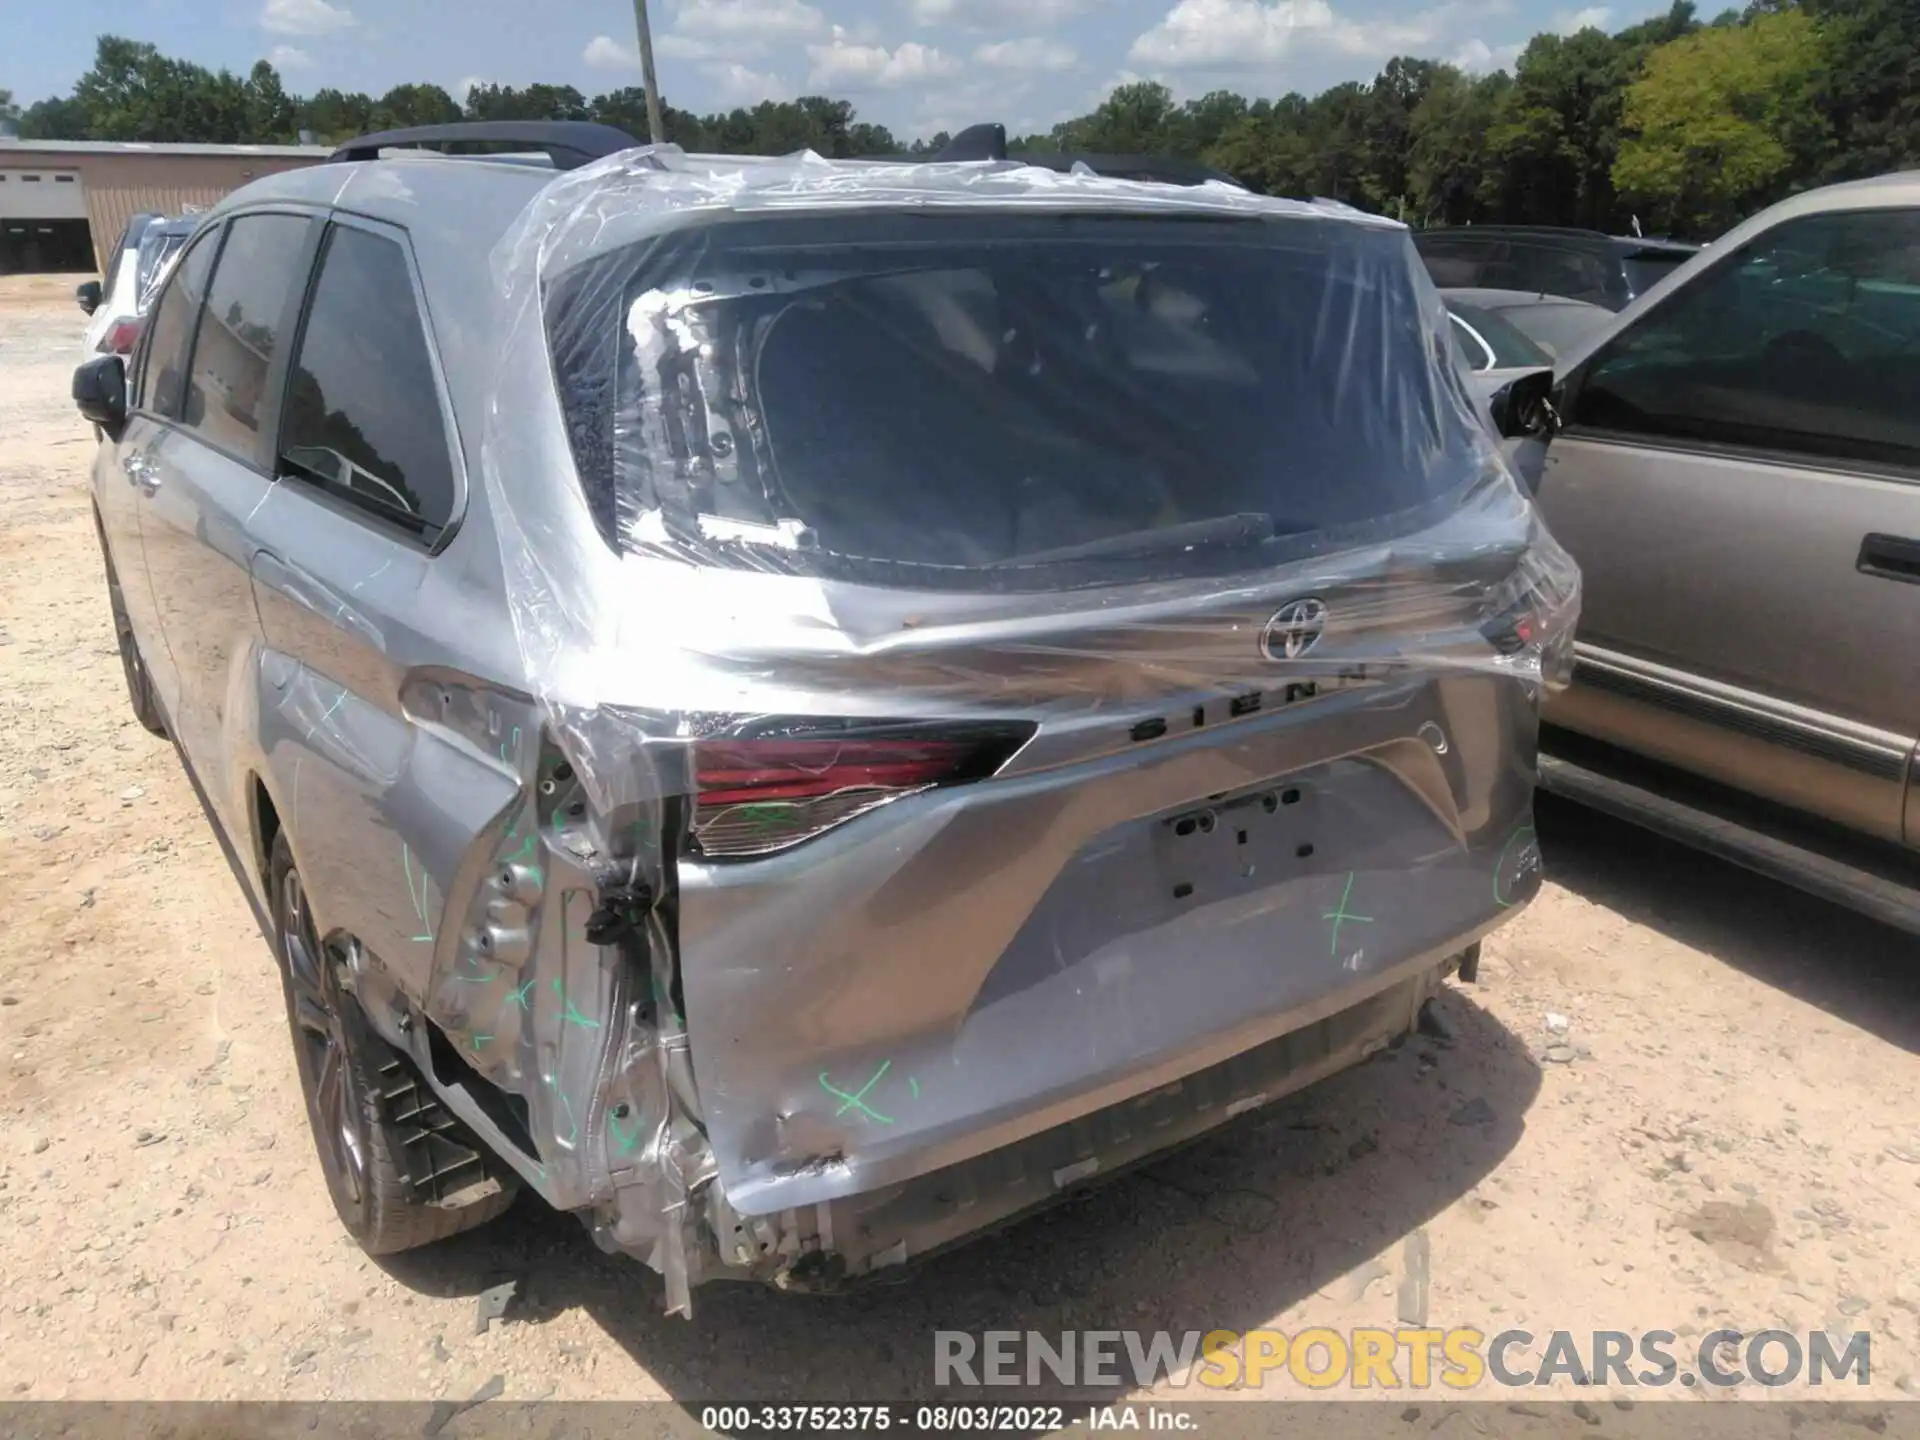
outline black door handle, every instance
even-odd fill
[[[1856,567],[1861,573],[1897,581],[1920,584],[1920,540],[1883,534],[1869,534],[1863,538]]]

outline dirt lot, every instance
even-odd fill
[[[798,1396],[866,1401],[927,1393],[935,1329],[1191,1329],[1394,1325],[1414,1235],[1430,1249],[1430,1323],[1486,1329],[1871,1330],[1873,1394],[1912,1386],[1919,1338],[1920,956],[1903,937],[1597,818],[1543,805],[1548,893],[1488,945],[1481,985],[1445,997],[1454,1043],[1411,1042],[1190,1154],[933,1265],[912,1285],[827,1301],[742,1289],[697,1292],[693,1322],[664,1319],[652,1274],[596,1252],[579,1225],[527,1203],[492,1230],[383,1265],[364,1259],[335,1224],[308,1138],[270,958],[171,750],[132,723],[117,662],[85,484],[94,444],[66,399],[82,321],[60,280],[0,282],[0,1182],[0,1397],[432,1397],[469,1395],[498,1374],[507,1398]],[[505,1321],[475,1335],[476,1294],[505,1278],[520,1284]]]

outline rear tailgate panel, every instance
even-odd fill
[[[690,1041],[706,1127],[729,1202],[743,1214],[764,1214],[893,1185],[1057,1126],[1323,1018],[1446,958],[1538,887],[1537,851],[1529,840],[1536,712],[1528,685],[1499,675],[1428,673],[1203,730],[1140,750],[904,799],[792,852],[744,864],[682,864],[678,928]]]

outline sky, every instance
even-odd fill
[[[852,100],[860,118],[886,124],[903,140],[993,119],[1026,134],[1091,109],[1117,82],[1161,79],[1182,99],[1224,87],[1252,96],[1318,91],[1343,80],[1366,80],[1394,53],[1448,60],[1477,71],[1508,67],[1525,41],[1540,30],[1615,29],[1666,7],[1644,0],[1576,8],[1577,0],[650,0],[661,92],[674,106],[701,112],[814,92]],[[376,94],[408,80],[441,84],[460,100],[473,82],[572,84],[589,95],[639,82],[632,0],[0,0],[0,85],[24,104],[68,89],[91,62],[95,37],[106,30],[154,43],[167,53],[243,73],[259,57],[272,59],[295,94],[330,86]]]

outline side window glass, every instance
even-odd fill
[[[187,387],[187,365],[195,323],[203,307],[209,277],[219,245],[221,230],[216,228],[199,237],[182,258],[154,309],[146,338],[140,397],[140,407],[171,420],[180,418]]]
[[[1799,454],[1920,468],[1920,311],[1920,210],[1815,215],[1781,224],[1663,304],[1595,357],[1574,396],[1572,423],[1631,434],[1773,449]]]
[[[267,379],[279,344],[282,319],[299,274],[309,219],[290,215],[250,215],[231,220],[194,345],[182,419],[210,443],[238,455],[252,456],[257,448],[262,409],[267,399]]]
[[[324,247],[306,324],[294,362],[280,443],[281,470],[433,541],[452,518],[456,494],[440,399],[405,251],[394,239],[350,227],[334,226]]]
[[[1458,355],[1468,371],[1477,373],[1493,368],[1495,358],[1490,348],[1472,327],[1456,315],[1450,314],[1450,329]]]

